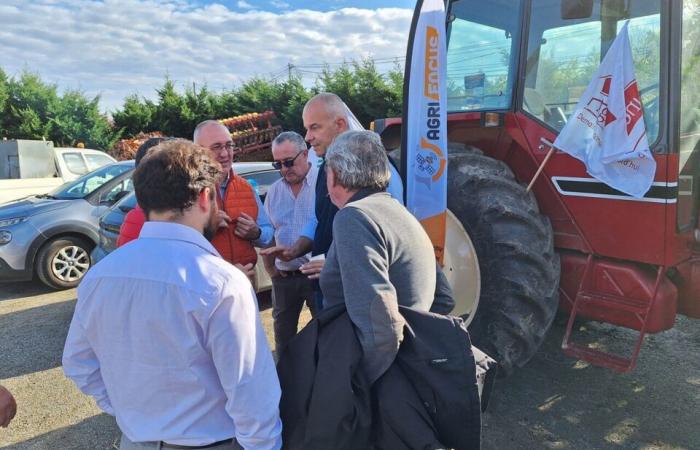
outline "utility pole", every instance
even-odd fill
[[[294,67],[294,66],[290,61],[288,64],[288,81],[291,81],[292,77],[292,70]]]

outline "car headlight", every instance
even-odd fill
[[[12,238],[12,234],[10,231],[6,230],[0,230],[0,245],[3,245],[8,243],[11,242]]]
[[[17,218],[1,219],[0,220],[0,227],[7,227],[15,225],[20,223],[26,220],[26,217],[15,217]]]

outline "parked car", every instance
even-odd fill
[[[137,205],[136,195],[132,192],[115,204],[103,214],[99,221],[99,240],[91,254],[94,265],[116,248],[116,244],[120,228],[127,213]],[[234,169],[236,173],[248,180],[253,186],[263,202],[270,185],[280,178],[280,172],[274,169],[270,162],[249,162],[245,163],[234,163]],[[253,281],[254,286],[258,292],[271,289],[271,281],[265,269],[260,257],[256,266],[256,275]]]
[[[31,280],[35,274],[46,285],[56,289],[71,288],[78,284],[91,265],[90,252],[98,241],[99,218],[107,209],[133,190],[130,176],[134,166],[133,160],[105,165],[71,182],[64,184],[46,194],[37,195],[0,205],[0,280],[5,281]]]
[[[46,193],[89,172],[117,161],[109,155],[98,150],[77,148],[61,148],[53,147],[52,141],[14,140],[0,142],[0,203],[25,198],[31,195],[37,195]]]

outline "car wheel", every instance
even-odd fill
[[[46,285],[55,289],[64,289],[76,287],[91,266],[90,250],[92,246],[88,241],[75,237],[60,237],[50,241],[43,246],[37,255],[36,270],[39,279]]]

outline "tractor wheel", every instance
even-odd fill
[[[553,231],[547,218],[540,214],[534,195],[526,192],[525,187],[518,183],[509,167],[504,163],[484,155],[479,149],[458,144],[450,144],[448,174],[448,208],[462,224],[476,251],[481,282],[480,294],[475,311],[471,311],[469,330],[475,345],[499,361],[502,376],[510,374],[514,368],[523,366],[535,353],[542,343],[558,308],[559,258],[553,248]],[[455,298],[461,294],[455,291]]]
[[[66,236],[53,239],[45,244],[37,254],[36,263],[36,272],[40,280],[49,287],[56,289],[66,289],[76,287],[91,266],[90,252],[93,246],[86,240],[70,236]]]

